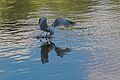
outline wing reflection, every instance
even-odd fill
[[[56,52],[57,56],[63,57],[64,56],[66,52],[70,52],[72,50],[69,48],[63,48],[57,47],[53,42],[47,43],[49,42],[46,42],[44,43],[40,46],[41,50],[41,61],[43,64],[49,62],[49,53],[52,49],[53,50]]]
[[[55,51],[57,54],[57,56],[63,57],[65,54],[65,52],[70,52],[72,50],[69,48],[65,48],[63,49],[59,47],[55,47]]]

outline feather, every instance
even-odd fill
[[[61,26],[65,26],[66,27],[75,25],[75,22],[72,22],[72,21],[61,18],[57,18],[53,23],[52,26],[56,27]]]
[[[75,25],[75,22],[69,21],[71,20],[67,20],[63,18],[56,18],[52,25],[50,26],[47,25],[47,18],[45,17],[41,17],[38,22],[40,29],[41,30],[51,33],[49,34],[51,35],[55,33],[55,27],[61,26],[65,26],[66,27]],[[42,35],[41,33],[40,37]]]

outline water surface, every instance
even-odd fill
[[[58,0],[54,1],[50,0],[30,0],[32,1],[26,0],[1,0],[0,3],[0,80],[38,80],[95,80],[119,80],[120,78],[120,25],[120,2],[116,0]],[[59,18],[60,17],[64,18],[69,19],[76,22],[75,28],[69,29],[65,29],[63,30],[57,29],[51,44],[45,43],[43,44],[38,40],[35,37],[41,33],[41,31],[37,30],[38,24],[38,19],[43,16],[48,17],[48,24],[52,24],[55,18]],[[42,41],[46,41],[45,39]]]

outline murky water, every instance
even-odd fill
[[[57,1],[51,0],[13,0],[1,0],[0,3],[0,80],[57,80],[120,80],[120,0],[55,0]],[[77,26],[74,26],[75,28],[67,30],[68,29],[61,30],[57,29],[51,44],[45,43],[43,44],[38,40],[35,37],[41,33],[41,31],[37,30],[38,24],[38,19],[42,16],[48,17],[48,23],[51,24],[55,18],[61,17],[64,18],[69,19],[76,22]]]

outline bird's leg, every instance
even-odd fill
[[[43,31],[39,37],[42,37],[42,34],[46,31]]]
[[[42,43],[44,42],[40,39],[40,40]]]
[[[48,32],[46,32],[46,36],[44,37],[48,37]]]
[[[37,39],[40,39],[42,35],[44,32],[44,31],[39,35],[38,34]]]
[[[49,45],[51,42],[51,40],[49,38],[48,41]]]
[[[37,36],[37,39],[41,41],[43,44],[43,40],[42,42],[41,37]]]
[[[49,38],[47,37],[45,38],[48,44],[52,43],[51,42]]]
[[[49,42],[47,37],[45,37],[45,38],[48,44],[48,42]]]

